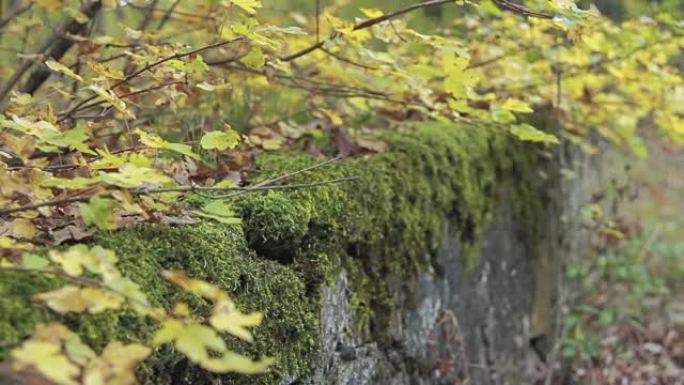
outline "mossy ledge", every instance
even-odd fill
[[[333,280],[345,268],[352,284],[352,304],[357,321],[357,334],[381,342],[384,326],[393,312],[392,281],[410,285],[411,279],[428,266],[430,254],[439,247],[445,217],[457,222],[465,249],[462,254],[472,263],[477,256],[479,238],[486,227],[500,196],[502,180],[513,180],[506,200],[515,203],[521,217],[533,221],[537,210],[527,179],[530,157],[526,148],[495,128],[436,123],[423,123],[381,136],[390,146],[390,151],[341,161],[294,178],[290,183],[319,181],[345,176],[359,177],[354,182],[307,189],[246,194],[234,203],[243,218],[243,226],[227,226],[211,222],[177,228],[154,224],[108,233],[100,233],[90,242],[115,250],[121,260],[121,270],[141,285],[152,301],[166,307],[182,299],[201,311],[206,305],[168,286],[158,274],[161,269],[183,269],[191,276],[218,283],[234,296],[242,310],[265,312],[265,323],[255,330],[256,342],[249,347],[230,340],[236,350],[275,357],[278,362],[272,373],[258,376],[222,376],[222,384],[277,384],[280,378],[307,376],[317,345],[319,288]],[[36,322],[59,319],[78,332],[91,345],[100,349],[107,340],[148,341],[156,326],[127,312],[79,316],[60,316],[32,301],[30,297],[60,283],[42,276],[0,272],[0,342],[7,346],[29,336]],[[169,348],[159,348],[139,371],[141,384],[211,384],[212,376],[188,364]],[[262,155],[258,160],[259,170],[252,176],[255,181],[317,163],[315,159],[299,154]],[[7,356],[7,349],[0,348],[0,359]],[[204,198],[192,198],[187,203],[196,204]]]

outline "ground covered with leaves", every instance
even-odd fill
[[[596,257],[570,265],[570,281],[579,284],[581,295],[567,320],[568,328],[564,351],[569,364],[566,381],[570,384],[606,384],[610,385],[633,384],[684,384],[684,221],[681,215],[684,209],[684,197],[681,193],[684,181],[679,168],[684,160],[684,154],[657,140],[649,140],[653,155],[644,163],[635,165],[622,180],[625,193],[618,203],[617,214],[612,220],[618,220],[625,231],[625,239],[608,239]]]

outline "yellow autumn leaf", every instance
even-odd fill
[[[160,273],[165,279],[186,291],[210,300],[216,302],[228,299],[228,295],[217,286],[204,281],[190,278],[182,271],[177,271],[165,270]]]
[[[218,330],[225,331],[234,336],[249,342],[253,340],[251,333],[245,327],[258,326],[261,322],[264,314],[256,312],[245,314],[239,311],[231,300],[224,300],[215,304],[210,321],[211,325]]]
[[[197,83],[195,86],[200,89],[209,92],[228,90],[232,88],[232,84],[224,81],[211,83],[211,82],[204,81],[200,83]]]
[[[61,250],[53,249],[49,251],[48,255],[51,260],[59,265],[66,274],[73,276],[78,276],[82,275],[85,269],[91,272],[98,274],[117,272],[115,265],[118,259],[115,254],[111,251],[98,246],[89,249],[86,245],[77,244],[72,246],[66,250]]]
[[[322,111],[330,120],[332,124],[336,126],[340,126],[343,124],[343,120],[337,112],[332,110],[328,109],[321,108],[320,111]]]
[[[102,182],[113,185],[125,188],[132,188],[153,185],[165,185],[174,182],[171,178],[165,175],[159,170],[155,168],[138,167],[131,163],[127,163],[120,167],[118,172],[100,172],[99,177]]]
[[[69,68],[58,62],[54,60],[49,60],[45,62],[45,65],[53,71],[61,73],[67,76],[82,82],[85,80],[82,77],[74,72]]]
[[[124,298],[119,294],[97,288],[87,287],[81,289],[80,293],[81,297],[85,300],[88,312],[94,314],[100,313],[109,310],[113,310],[120,309],[124,303]]]
[[[13,237],[19,238],[30,239],[34,237],[38,230],[36,228],[30,220],[22,218],[18,218],[13,220],[11,226],[11,233]]]
[[[84,266],[92,262],[91,258],[87,252],[87,248],[74,246],[66,251],[50,250],[48,255],[51,260],[60,266],[65,273],[72,276],[79,276],[83,274],[84,270]]]
[[[261,1],[259,0],[229,0],[230,2],[231,3],[236,5],[245,11],[251,14],[252,14],[256,13],[256,9],[262,7]]]
[[[466,98],[469,87],[475,84],[477,79],[472,71],[467,70],[469,59],[465,57],[455,56],[452,54],[448,54],[443,57],[442,61],[443,69],[446,74],[446,76],[443,81],[443,87],[444,91],[451,93],[454,98]]]
[[[121,99],[113,91],[105,89],[100,86],[96,85],[89,85],[88,88],[117,110],[123,114],[126,118],[130,119],[134,119],[135,117],[134,113],[128,109],[125,102]]]
[[[283,140],[276,138],[270,138],[266,139],[263,139],[261,143],[262,148],[266,150],[277,150],[281,148],[283,144]]]
[[[376,8],[362,8],[360,9],[363,14],[369,18],[374,19],[383,16],[384,12]]]
[[[119,294],[97,288],[93,288],[89,287],[83,288],[68,285],[55,290],[35,295],[34,298],[40,300],[45,301],[48,307],[60,313],[74,312],[79,313],[87,310],[89,313],[96,314],[108,310],[120,309],[124,302],[124,298]]]
[[[249,53],[240,59],[241,62],[250,68],[255,69],[260,69],[264,66],[266,61],[265,57],[261,48],[256,46],[254,46],[250,49]]]
[[[175,304],[172,310],[172,312],[175,316],[180,317],[186,318],[191,316],[191,311],[188,304],[183,302],[180,302]]]
[[[556,144],[560,143],[558,138],[553,135],[540,130],[528,124],[522,123],[524,124],[515,125],[510,128],[510,132],[516,137],[521,140],[526,141],[536,142],[551,143]]]
[[[192,151],[192,146],[181,143],[177,143],[169,142],[157,135],[148,133],[137,128],[134,132],[140,136],[140,142],[147,147],[155,149],[162,149],[178,153],[192,158],[197,160],[201,159],[198,155]]]
[[[107,385],[111,384],[122,385],[132,385],[136,384],[136,376],[135,369],[142,361],[150,355],[151,351],[149,347],[138,344],[130,344],[126,345],[117,341],[113,341],[106,346],[99,357],[92,358],[87,365],[83,377],[83,385]]]
[[[27,162],[36,149],[36,138],[26,135],[19,136],[6,133],[1,136],[0,140],[4,141],[6,145],[10,148],[15,155],[19,157],[22,161]]]
[[[218,334],[215,330],[207,326],[195,323],[185,324],[178,320],[174,319],[168,319],[162,323],[162,328],[156,332],[152,342],[156,345],[164,343],[173,342],[176,349],[185,355],[192,361],[196,363],[200,363],[210,357],[210,352],[224,353],[227,348],[224,340]]]
[[[35,247],[29,243],[25,242],[21,242],[7,236],[1,235],[0,238],[0,250],[4,249],[27,250],[31,250]]]
[[[64,286],[64,287],[48,292],[35,295],[34,299],[45,301],[48,307],[60,313],[75,312],[79,313],[84,311],[86,309],[86,305],[81,297],[79,288],[74,286]]]
[[[79,367],[72,363],[64,353],[59,345],[54,343],[40,341],[28,340],[22,344],[19,348],[12,350],[11,355],[14,360],[13,365],[15,369],[20,370],[31,367],[38,371],[41,375],[59,385],[78,385],[78,377],[80,373]]]
[[[92,70],[98,74],[111,79],[121,80],[125,78],[125,76],[121,70],[115,69],[105,63],[99,63],[91,61],[87,64]]]
[[[34,0],[35,4],[50,11],[54,11],[59,9],[64,6],[64,0]]]
[[[499,108],[503,109],[516,112],[525,113],[530,113],[534,112],[528,103],[517,99],[512,98],[508,98]]]

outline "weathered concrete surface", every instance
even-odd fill
[[[313,377],[305,381],[299,379],[285,380],[282,384],[352,385],[375,384],[399,385],[456,384],[506,385],[531,384],[540,379],[544,369],[543,357],[554,354],[553,342],[557,334],[559,260],[587,252],[588,231],[583,228],[580,212],[598,185],[600,175],[597,161],[570,147],[564,147],[549,155],[549,161],[540,172],[538,188],[542,201],[541,235],[535,242],[530,242],[529,229],[515,216],[509,201],[503,200],[483,238],[478,262],[474,268],[467,268],[462,257],[459,232],[450,218],[446,218],[442,245],[435,255],[424,255],[431,268],[420,275],[417,285],[405,286],[401,281],[395,284],[394,300],[401,310],[395,316],[387,333],[389,341],[366,341],[353,333],[354,316],[350,306],[350,295],[353,290],[345,273],[340,274],[335,284],[324,289],[321,317],[320,350],[318,354]],[[539,312],[544,313],[546,325],[534,330],[532,318]],[[562,178],[561,169],[574,171],[574,178]],[[541,299],[547,309],[536,309],[534,302]],[[530,342],[533,337],[541,337],[535,350]]]
[[[394,298],[405,311],[392,322],[390,343],[380,347],[377,342],[367,343],[351,334],[353,317],[349,303],[350,284],[345,274],[341,274],[336,284],[325,289],[321,320],[321,350],[311,384],[351,385],[360,384],[453,384],[468,378],[475,384],[512,384],[523,383],[528,374],[526,369],[530,356],[528,327],[534,288],[534,272],[522,234],[516,231],[516,225],[510,209],[504,206],[485,236],[478,265],[472,271],[464,266],[460,257],[460,242],[455,230],[446,225],[444,243],[435,257],[427,256],[432,262],[433,269],[422,274],[412,292],[398,287]]]

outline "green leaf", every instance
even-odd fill
[[[522,123],[524,124],[515,125],[510,128],[510,132],[519,139],[524,141],[539,142],[559,144],[559,139],[555,136],[542,131],[528,124]]]
[[[534,112],[528,103],[517,99],[512,98],[508,98],[500,107],[502,109],[517,112],[526,113],[530,113]]]
[[[79,367],[72,362],[62,353],[62,348],[58,343],[38,341],[31,339],[22,344],[19,348],[12,350],[11,354],[15,362],[23,366],[32,366],[44,377],[54,383],[62,385],[79,385],[77,379],[80,373]]]
[[[466,98],[467,96],[468,87],[473,85],[475,83],[476,79],[472,71],[467,70],[469,59],[464,57],[455,56],[452,54],[447,54],[443,59],[443,69],[447,75],[443,81],[443,87],[444,91],[451,93],[454,98]]]
[[[22,267],[29,269],[42,269],[50,265],[50,261],[44,257],[34,254],[24,254],[22,257]]]
[[[134,119],[135,115],[131,111],[127,109],[125,102],[121,99],[112,90],[108,90],[101,87],[97,85],[91,85],[87,88],[95,93],[120,112],[128,119]]]
[[[255,361],[247,357],[234,352],[226,352],[219,358],[213,358],[204,360],[200,365],[204,368],[215,373],[220,373],[235,372],[245,374],[256,374],[265,372],[274,362],[274,360],[270,358],[265,358]]]
[[[516,122],[517,118],[511,111],[499,108],[493,108],[491,111],[491,115],[494,122],[506,124]]]
[[[164,174],[159,170],[151,168],[139,167],[131,163],[126,163],[120,167],[118,172],[108,173],[100,171],[99,178],[103,183],[114,185],[125,188],[132,188],[153,185],[163,185],[171,183],[172,179]]]
[[[283,143],[282,139],[276,138],[267,138],[269,139],[264,139],[262,142],[262,148],[266,150],[277,150],[281,148]]]
[[[78,9],[79,8],[73,7],[66,7],[65,9],[64,7],[64,12],[79,23],[84,24],[88,22],[89,21],[89,17]]]
[[[244,64],[251,68],[256,69],[260,69],[264,66],[266,61],[262,49],[259,47],[253,46],[248,54],[241,58],[240,61]]]
[[[228,149],[232,149],[236,147],[239,141],[239,136],[236,131],[232,130],[226,131],[213,131],[209,132],[203,136],[200,142],[202,148],[207,149],[214,149],[222,151]]]
[[[49,60],[45,62],[47,67],[53,71],[61,73],[67,76],[82,82],[85,80],[69,68],[58,62],[54,60]]]
[[[214,310],[210,320],[211,325],[218,330],[227,332],[234,336],[252,343],[253,338],[247,327],[259,326],[263,318],[263,314],[256,312],[245,314],[239,311],[233,302],[227,300],[225,301],[220,301],[215,304]]]
[[[204,59],[202,55],[196,55],[194,59],[186,64],[186,70],[189,72],[193,73],[200,74],[208,70],[209,66],[204,62]]]
[[[113,213],[113,210],[115,206],[115,201],[107,198],[102,198],[96,195],[90,198],[88,204],[82,204],[79,206],[82,219],[86,225],[94,225],[100,229],[113,230],[117,228],[116,219]]]
[[[198,160],[201,158],[197,154],[192,151],[192,147],[189,145],[178,143],[173,143],[167,142],[164,148],[171,151],[184,155],[194,159]]]
[[[163,149],[171,151],[182,154],[197,160],[200,160],[200,157],[192,151],[192,147],[185,144],[168,142],[157,135],[147,133],[137,128],[134,132],[140,136],[140,142],[144,145],[150,148],[157,149]]]
[[[77,177],[69,179],[67,178],[51,177],[42,181],[41,182],[41,186],[48,187],[53,187],[65,189],[80,189],[99,183],[102,179],[98,177],[89,178]]]
[[[210,92],[227,90],[232,88],[232,87],[231,83],[225,82],[218,82],[212,83],[205,81],[195,85],[197,88]]]
[[[236,5],[244,10],[250,14],[252,14],[256,13],[256,8],[261,8],[262,6],[261,1],[259,0],[230,0],[231,3]]]
[[[201,217],[212,219],[225,224],[237,224],[241,223],[241,219],[237,217],[231,206],[224,201],[219,200],[215,200],[203,206],[201,210],[196,210],[192,213]]]
[[[61,133],[51,133],[46,135],[41,139],[45,142],[58,147],[68,147],[87,154],[96,155],[96,152],[90,149],[90,148],[86,143],[90,138],[89,136],[83,128],[73,128]]]
[[[152,342],[156,345],[164,343],[173,342],[177,349],[188,357],[193,362],[200,363],[210,358],[209,351],[224,353],[227,349],[225,342],[213,328],[199,324],[193,323],[186,325],[175,319],[170,319],[163,322],[162,328],[156,332]]]

